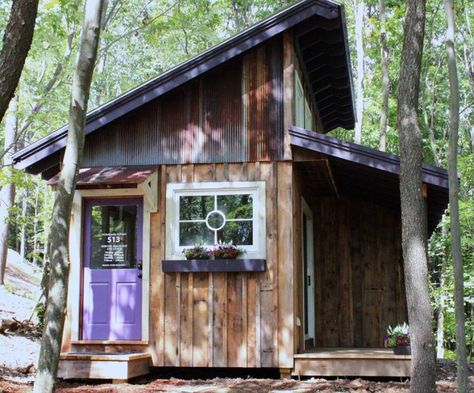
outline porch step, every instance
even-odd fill
[[[102,379],[125,380],[150,373],[151,355],[148,353],[111,353],[91,352],[85,353],[73,352],[61,353],[58,374],[58,378],[69,379]]]
[[[297,376],[345,376],[408,377],[410,374],[410,366],[411,356],[407,355],[395,355],[392,350],[381,348],[317,348],[308,353],[303,353],[294,355],[294,367],[292,375]]]

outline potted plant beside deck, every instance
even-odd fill
[[[409,325],[405,322],[402,324],[400,324],[393,327],[389,326],[387,330],[386,342],[388,347],[393,349],[394,354],[399,355],[411,355],[410,337],[409,332]]]

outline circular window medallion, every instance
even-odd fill
[[[225,224],[225,216],[221,211],[215,210],[210,212],[209,212],[207,216],[206,217],[206,224],[208,228],[215,231],[219,230],[223,228]]]

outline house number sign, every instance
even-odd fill
[[[103,233],[102,236],[102,241],[101,248],[103,253],[103,257],[102,268],[109,268],[122,267],[129,266],[126,259],[128,243],[127,242],[127,233]]]

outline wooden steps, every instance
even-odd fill
[[[410,375],[410,366],[411,356],[401,355],[394,355],[392,349],[376,348],[316,348],[311,352],[298,354],[294,355],[294,367],[292,375],[297,376],[342,376],[407,377]]]
[[[59,366],[58,377],[65,379],[99,379],[126,380],[149,373],[151,364],[151,355],[147,353],[112,353],[90,352],[86,353],[72,352],[61,354]]]

